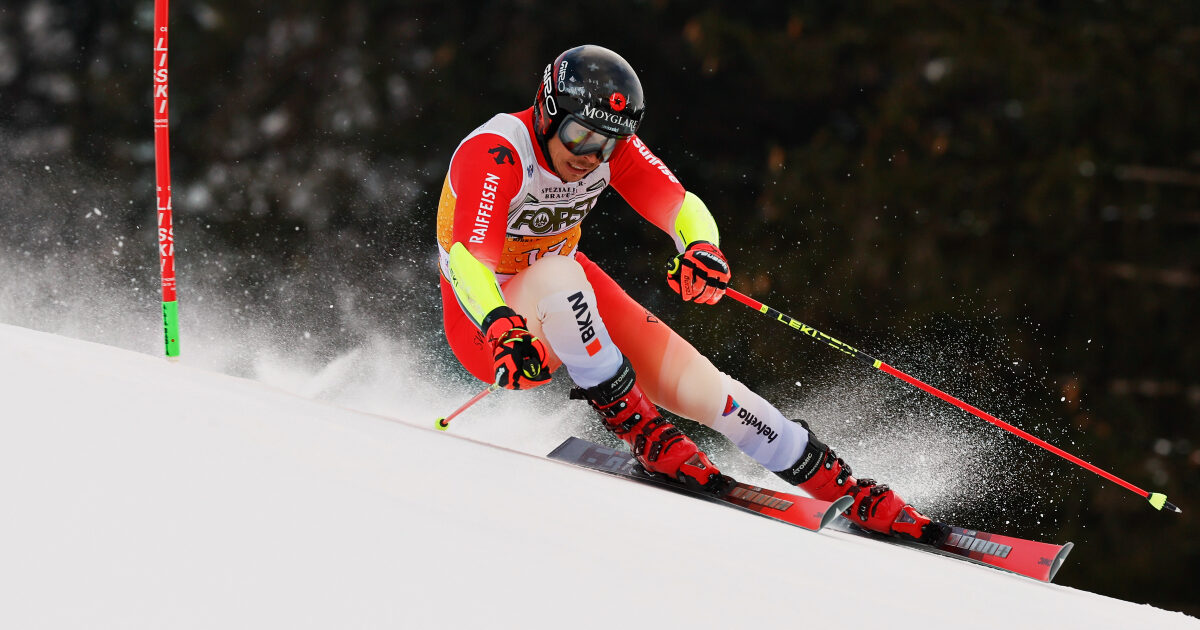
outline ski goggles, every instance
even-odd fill
[[[568,115],[560,125],[557,134],[559,139],[572,154],[584,156],[599,153],[602,162],[608,161],[619,142],[628,136],[620,136],[610,135],[592,128],[577,119],[572,115]]]

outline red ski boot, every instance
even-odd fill
[[[616,375],[595,387],[583,389],[583,395],[600,414],[607,428],[628,444],[633,454],[646,470],[669,477],[691,487],[719,493],[727,483],[727,479],[690,438],[664,418],[636,384],[636,377],[629,360],[625,358]]]
[[[885,534],[908,538],[929,544],[940,544],[949,533],[949,528],[922,515],[886,485],[879,485],[872,479],[855,479],[849,466],[831,449],[815,437],[805,421],[797,420],[809,433],[808,445],[797,462],[791,467],[775,474],[806,491],[815,498],[832,501],[844,495],[854,496],[855,502],[842,515],[862,528]]]

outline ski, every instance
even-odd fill
[[[552,459],[653,485],[675,492],[727,505],[809,530],[818,531],[827,526],[840,531],[955,559],[964,560],[1046,582],[1052,582],[1073,547],[1073,543],[1053,544],[953,526],[947,538],[942,544],[935,546],[861,529],[848,520],[838,518],[854,501],[848,496],[829,502],[763,488],[735,481],[724,494],[716,495],[695,490],[661,476],[648,473],[629,452],[596,444],[580,438],[570,437],[547,456]]]
[[[736,481],[722,494],[713,494],[691,489],[675,481],[647,472],[631,454],[571,436],[547,456],[552,459],[657,486],[678,493],[697,497],[727,505],[812,531],[820,531],[853,503],[851,497],[842,497],[832,502],[766,489]]]
[[[942,544],[934,546],[896,537],[874,533],[858,527],[845,519],[839,519],[831,528],[836,530],[874,539],[891,544],[896,544],[951,558],[964,560],[1013,573],[1044,582],[1052,582],[1073,547],[1073,543],[1057,544],[1047,543],[964,528],[951,525],[951,532]]]

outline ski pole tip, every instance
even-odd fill
[[[1182,513],[1181,509],[1166,500],[1166,495],[1159,493],[1151,493],[1148,497],[1150,504],[1156,509],[1161,511],[1165,509],[1177,513]]]
[[[438,418],[435,424],[436,428],[441,431],[446,431],[448,428],[448,423],[445,418]]]

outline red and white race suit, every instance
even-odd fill
[[[551,169],[533,134],[532,108],[518,113],[497,115],[467,136],[455,151],[440,196],[437,225],[445,332],[455,355],[470,372],[484,382],[492,382],[493,356],[479,329],[480,319],[465,312],[448,279],[451,245],[459,243],[494,274],[506,304],[527,318],[531,333],[548,342],[551,370],[566,362],[577,383],[575,367],[606,356],[606,344],[612,344],[631,361],[643,391],[658,406],[711,426],[731,438],[740,448],[774,471],[793,463],[807,442],[807,433],[755,393],[723,373],[680,336],[632,298],[578,248],[584,218],[594,209],[601,193],[611,185],[637,213],[672,237],[679,252],[688,244],[675,225],[686,191],[675,176],[635,134],[620,142],[610,158],[578,182],[565,183]],[[576,341],[550,327],[563,310],[574,318],[566,326],[591,325],[593,334]],[[563,257],[579,264],[556,260],[538,263],[547,257]],[[558,295],[565,307],[546,306]],[[595,318],[587,310],[594,298]]]

